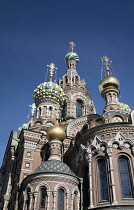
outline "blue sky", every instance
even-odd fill
[[[47,68],[46,65],[52,62],[58,67],[57,73],[57,77],[60,78],[65,74],[67,67],[64,61],[64,57],[68,51],[69,46],[68,42],[73,40],[76,44],[76,51],[80,58],[77,70],[82,79],[86,80],[87,86],[92,96],[98,114],[101,114],[104,106],[104,101],[99,93],[98,86],[101,76],[101,62],[100,58],[106,54],[113,62],[114,71],[121,84],[121,96],[118,101],[128,104],[134,110],[133,96],[134,82],[134,0],[85,0],[81,1],[71,0],[66,1],[60,0],[25,0],[21,1],[9,0],[3,0],[0,3],[0,70],[1,76],[0,80],[1,98],[0,108],[1,112],[0,151],[0,166],[2,161],[6,146],[11,130],[17,130],[23,123],[27,122],[27,116],[29,112],[29,105],[33,103],[32,95],[35,87],[44,81]]]

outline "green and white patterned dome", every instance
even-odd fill
[[[55,83],[54,83],[50,81],[51,82],[46,82],[42,83],[36,87],[35,91],[34,89],[34,93],[33,97],[35,101],[37,101],[44,98],[51,98],[57,100],[59,103],[60,104],[62,105],[64,103],[65,97],[64,93],[61,87]]]
[[[65,58],[66,64],[68,61],[75,60],[77,64],[79,61],[79,57],[76,53],[72,52],[68,52],[70,53],[66,54]]]

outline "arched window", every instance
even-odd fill
[[[78,194],[75,190],[74,195],[73,206],[73,210],[78,210],[77,199],[78,201],[78,198],[77,194]]]
[[[58,192],[58,210],[64,210],[64,190],[63,189],[59,189]]]
[[[82,101],[78,100],[77,102],[76,100],[76,117],[78,117],[82,116]]]
[[[41,116],[42,112],[41,107],[39,107],[39,116]]]
[[[98,176],[99,186],[99,199],[100,201],[104,201],[108,200],[108,190],[107,179],[106,164],[105,160],[101,160],[103,159],[99,160],[98,161],[98,166],[99,172]]]
[[[50,106],[48,110],[48,116],[52,116],[53,107]]]
[[[66,105],[65,102],[62,106],[62,111],[61,118],[64,118],[66,115]]]
[[[40,195],[40,209],[44,209],[46,206],[46,201],[47,195],[46,188],[42,187],[44,188],[41,188]]]
[[[132,194],[132,190],[130,178],[129,167],[128,162],[128,158],[124,157],[120,157],[119,160],[119,165],[120,177],[121,181],[122,193],[122,197],[125,198],[129,198],[133,197]]]

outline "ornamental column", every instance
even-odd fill
[[[50,196],[51,192],[47,191],[48,198],[47,199],[47,208],[45,209],[49,210],[50,208]]]
[[[90,200],[90,204],[89,208],[93,208],[94,207],[93,202],[93,194],[92,179],[92,169],[91,165],[92,155],[91,150],[88,146],[87,151],[87,153],[86,158],[88,162],[89,168],[89,192]]]
[[[114,180],[114,175],[113,170],[114,172],[113,168],[112,155],[112,149],[110,146],[107,150],[107,152],[109,159],[110,172],[111,180],[112,192],[113,196],[113,200],[112,204],[114,205],[118,203],[116,197],[115,183]]]
[[[51,209],[56,210],[56,203],[57,191],[55,192],[53,192],[53,208]]]
[[[34,196],[35,198],[33,210],[36,210],[37,208],[37,200],[38,192],[34,192]]]
[[[71,208],[69,209],[73,210],[73,206],[74,196],[76,195],[72,194],[71,195]]]
[[[69,200],[70,194],[68,192],[66,195],[66,210],[69,210]]]
[[[32,207],[33,199],[31,191],[29,194],[30,198],[30,204],[29,209],[32,210]]]

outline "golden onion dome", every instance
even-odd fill
[[[105,77],[100,81],[99,88],[100,92],[101,92],[106,89],[109,88],[115,88],[119,90],[120,89],[120,85],[119,81],[116,77],[109,75]]]
[[[54,139],[62,141],[65,139],[66,135],[65,131],[63,127],[57,124],[57,125],[52,126],[48,131],[47,137],[49,141],[52,140],[56,140]]]

